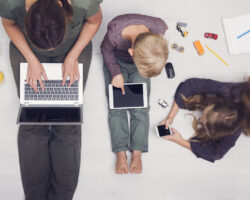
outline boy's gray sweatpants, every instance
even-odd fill
[[[68,126],[60,125],[49,126],[43,125],[20,125],[18,135],[18,147],[21,176],[26,200],[70,200],[72,199],[77,186],[80,166],[81,144],[81,125],[72,125]],[[18,97],[19,95],[20,81],[20,62],[26,62],[24,57],[14,45],[13,43],[10,43],[10,59],[15,81],[17,86]],[[80,55],[78,61],[84,64],[83,75],[83,87],[84,89],[87,80],[92,54],[92,44],[91,41]],[[39,55],[36,55],[41,63],[62,63],[64,60],[66,55],[60,55],[56,57],[47,57]]]
[[[108,114],[108,119],[111,136],[112,150],[113,152],[117,152],[129,150],[132,151],[136,150],[144,152],[148,152],[148,142],[149,120],[149,106],[148,108],[132,109],[121,109],[119,110],[109,109]],[[125,83],[146,83],[147,85],[148,97],[148,101],[150,94],[150,79],[144,78],[138,73],[136,66],[132,63],[127,63],[120,61],[122,60],[117,60],[120,66],[122,74],[124,78]],[[108,85],[112,82],[112,77],[105,63],[103,69],[104,70],[105,84],[106,95],[109,103],[109,92]],[[130,128],[129,128],[127,112],[128,110],[130,114]]]

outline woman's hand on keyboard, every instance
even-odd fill
[[[68,87],[70,87],[75,81],[80,79],[80,77],[78,65],[78,60],[76,60],[72,58],[69,56],[68,55],[64,61],[62,68],[62,72],[63,80],[62,85],[64,86],[66,81],[69,76],[70,80]]]
[[[39,88],[37,88],[37,81],[39,81],[40,85],[42,91],[44,91],[44,85],[42,81],[42,76],[44,80],[48,80],[44,69],[42,65],[39,61],[40,60],[35,60],[28,63],[27,75],[26,80],[29,85],[37,92],[39,91]]]

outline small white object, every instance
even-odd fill
[[[169,105],[168,104],[164,99],[160,98],[159,100],[158,98],[158,104],[164,108],[165,108]]]

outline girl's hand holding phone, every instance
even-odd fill
[[[162,138],[167,139],[174,142],[179,144],[184,140],[181,134],[174,128],[170,128],[170,129],[172,133],[171,135],[165,136]]]

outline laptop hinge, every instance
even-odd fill
[[[76,106],[79,106],[79,103],[78,102],[74,102],[75,107]]]
[[[29,102],[24,102],[24,105],[27,106],[29,105]]]

